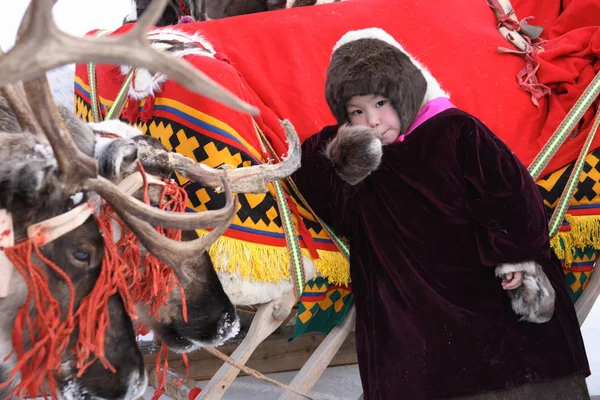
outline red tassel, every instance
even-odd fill
[[[137,120],[139,114],[138,101],[133,98],[134,97],[129,97],[127,105],[123,113],[123,116],[131,123],[129,124],[134,124],[138,121]]]
[[[146,99],[143,108],[141,115],[141,120],[144,122],[148,122],[153,116],[155,98],[153,95],[149,95]]]
[[[304,243],[310,254],[313,259],[319,259],[319,256],[314,239],[306,226],[294,201],[285,192],[285,196],[289,206],[291,212],[296,216],[298,229]]]

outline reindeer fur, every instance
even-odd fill
[[[0,109],[0,124],[6,130],[17,128],[13,133],[0,132],[0,208],[7,208],[14,216],[16,238],[25,236],[27,226],[64,212],[73,205],[73,199],[77,197],[64,192],[62,184],[57,180],[57,165],[51,148],[44,137],[21,134],[13,112],[7,107]],[[191,280],[182,283],[185,291],[188,308],[188,322],[184,321],[182,315],[182,300],[176,290],[161,311],[164,321],[158,321],[144,311],[144,307],[140,307],[140,318],[146,321],[173,351],[190,351],[205,345],[219,345],[239,332],[239,322],[233,306],[223,290],[209,257],[205,254],[189,267]],[[138,161],[138,146],[163,147],[158,140],[143,135],[138,129],[117,121],[112,121],[96,124],[85,124],[65,107],[60,111],[77,146],[86,154],[97,158],[101,174],[117,182],[131,172]],[[88,252],[95,271],[99,269],[103,251],[103,242],[94,219],[90,218],[83,226],[45,246],[45,251],[63,268],[68,268],[75,252]],[[111,330],[105,334],[116,339],[113,345],[107,337],[107,356],[128,357],[128,364],[139,362],[140,370],[128,378],[128,388],[139,388],[146,385],[141,356],[137,348],[131,322],[126,316],[120,299],[114,298],[119,303],[111,306]],[[95,387],[93,382],[87,380],[90,373],[102,376],[106,374],[92,366],[81,379],[85,382],[80,384],[69,375],[68,384],[72,395]],[[13,305],[25,301],[12,295],[12,301],[0,299],[0,313],[8,322],[15,319],[10,313],[19,309]],[[97,384],[103,380],[105,398],[112,399],[110,391],[122,386],[113,380],[121,379],[119,374],[111,374],[105,379],[95,380]],[[77,288],[83,296],[93,287],[98,273],[80,276],[88,286],[88,290]],[[20,274],[14,274],[11,283],[14,292],[19,286]],[[120,366],[123,373],[131,370],[117,359],[113,365]],[[102,133],[115,134],[121,138],[103,138]],[[0,329],[0,339],[10,336],[10,331],[4,332]],[[117,393],[114,398],[129,398],[127,394]],[[0,375],[8,372],[0,367]],[[5,343],[0,343],[0,350],[4,350]],[[26,290],[17,290],[18,293],[26,294]],[[165,175],[173,171],[163,171]],[[0,96],[0,106],[3,100]]]
[[[297,7],[327,4],[343,0],[190,0],[191,11],[191,17],[198,21],[218,19],[253,13]],[[178,24],[179,18],[183,15],[177,0],[172,0],[166,8],[163,14],[156,24],[159,27]],[[129,23],[137,21],[149,5],[150,0],[132,0],[132,7],[130,13],[124,18],[123,23]]]
[[[86,196],[71,196],[57,179],[57,166],[50,148],[44,137],[25,134],[0,132],[0,208],[6,209],[12,214],[16,239],[25,237],[28,226],[65,212],[76,205],[74,201],[86,201]],[[105,334],[105,355],[119,372],[115,374],[105,369],[99,362],[94,363],[79,379],[75,377],[75,361],[71,351],[75,341],[71,341],[71,347],[64,352],[62,363],[62,371],[56,375],[63,395],[78,393],[89,398],[122,399],[132,399],[145,389],[147,380],[141,355],[136,345],[132,324],[126,313],[120,298],[114,295],[109,301],[110,327]],[[104,251],[104,242],[94,218],[89,218],[84,224],[42,247],[41,251],[68,275],[76,288],[75,299],[76,306],[92,290],[99,274]],[[0,326],[0,348],[4,354],[12,346],[11,335],[16,314],[26,299],[27,289],[24,279],[20,274],[14,273],[11,278],[8,297],[0,300],[0,313],[4,321]],[[68,303],[69,293],[67,284],[34,256],[32,261],[45,271],[53,296],[59,303],[64,314]],[[0,366],[0,376],[6,376],[14,364],[14,358]],[[24,332],[25,349],[32,345],[26,341],[29,336]],[[35,314],[35,310],[30,304],[30,312]]]

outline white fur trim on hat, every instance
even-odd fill
[[[409,57],[412,62],[422,73],[427,83],[427,90],[422,105],[436,98],[443,97],[450,98],[449,94],[443,90],[438,82],[431,74],[427,68],[423,66],[420,62],[400,45],[392,36],[382,29],[374,27],[358,30],[350,31],[343,35],[334,46],[332,54],[340,47],[350,42],[361,39],[374,39],[383,41],[397,48]]]

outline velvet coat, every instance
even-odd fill
[[[361,379],[366,399],[441,399],[504,389],[535,381],[548,381],[576,374],[590,375],[583,342],[575,312],[568,295],[560,263],[550,250],[547,221],[539,191],[525,168],[506,145],[475,117],[456,109],[449,109],[431,118],[414,130],[403,142],[385,146],[380,167],[357,185],[351,186],[341,180],[323,154],[324,145],[337,133],[338,126],[327,127],[303,143],[302,166],[293,177],[299,188],[315,212],[339,234],[349,238],[351,249],[351,274],[357,314],[356,341]],[[539,324],[519,321],[512,309],[509,298],[493,270],[500,263],[516,263],[535,259],[542,266],[556,291],[555,312],[549,323]]]

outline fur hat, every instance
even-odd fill
[[[401,45],[384,31],[378,28],[370,28],[361,30],[347,32],[335,45],[327,73],[326,86],[326,99],[333,114],[341,126],[335,136],[326,146],[325,155],[332,163],[337,174],[350,185],[358,184],[379,167],[383,154],[381,136],[376,130],[365,126],[355,127],[349,126],[346,105],[353,96],[374,94],[386,97],[397,112],[401,123],[400,134],[405,133],[415,119],[421,107],[430,100],[439,97],[448,97],[428,70],[403,49]]]
[[[426,101],[436,97],[447,95],[427,70],[403,49],[401,45],[382,29],[376,28],[370,28],[361,30],[347,32],[334,47],[327,73],[325,92],[327,102],[336,120],[341,124],[348,122],[346,104],[354,96],[377,94],[388,98],[398,114],[401,123],[400,134],[404,133],[415,119],[420,108]]]

